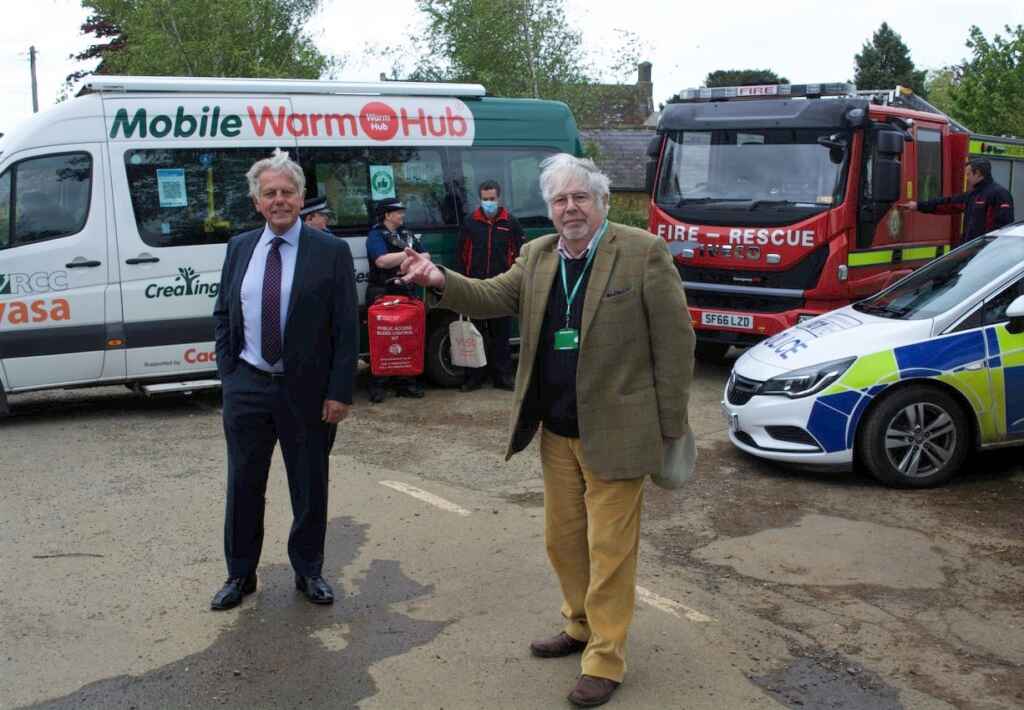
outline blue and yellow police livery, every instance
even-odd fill
[[[790,328],[750,349],[737,360],[727,385],[723,402],[733,444],[751,454],[776,461],[823,465],[848,465],[858,458],[877,479],[895,486],[926,487],[944,483],[960,469],[971,448],[1024,444],[1024,222],[967,243],[870,298]]]

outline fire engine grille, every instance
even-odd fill
[[[784,312],[804,308],[805,299],[794,297],[760,296],[730,293],[721,293],[709,291],[687,290],[687,305],[697,308],[713,309],[717,308],[722,309],[768,313]]]
[[[734,405],[741,406],[746,404],[757,392],[760,388],[761,382],[743,377],[733,373],[730,378],[726,395],[729,402]]]
[[[822,270],[828,258],[828,245],[823,245],[811,253],[791,269],[779,271],[758,271],[742,269],[707,268],[691,266],[684,263],[679,265],[679,271],[684,282],[689,282],[738,286],[753,285],[768,288],[780,288],[800,290],[809,290],[817,286]],[[737,259],[729,262],[738,266],[745,263]]]

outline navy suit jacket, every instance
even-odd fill
[[[348,404],[352,401],[359,346],[357,301],[354,266],[350,250],[345,241],[303,225],[300,232],[295,269],[285,325],[283,358],[287,396],[307,417],[319,419],[324,399],[329,399]],[[214,312],[217,365],[222,380],[237,369],[244,344],[243,314],[240,294],[243,280],[256,245],[263,232],[262,228],[237,235],[229,241]]]

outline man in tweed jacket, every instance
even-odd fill
[[[557,233],[528,242],[509,271],[487,280],[466,279],[409,251],[402,269],[406,280],[429,288],[432,304],[478,318],[519,317],[521,341],[507,458],[526,447],[541,427],[541,458],[545,488],[545,536],[548,555],[562,587],[564,628],[556,637],[530,643],[532,653],[543,658],[582,652],[582,675],[568,698],[580,707],[605,703],[621,682],[625,671],[625,642],[634,607],[636,569],[644,476],[660,471],[664,440],[685,435],[688,429],[687,406],[693,366],[694,337],[681,281],[665,243],[644,231],[608,222],[609,180],[589,161],[561,153],[542,162],[541,188]]]

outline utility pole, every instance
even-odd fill
[[[33,113],[37,113],[39,109],[38,106],[38,96],[36,72],[36,50],[34,45],[29,48],[30,63],[31,81],[32,97]]]

